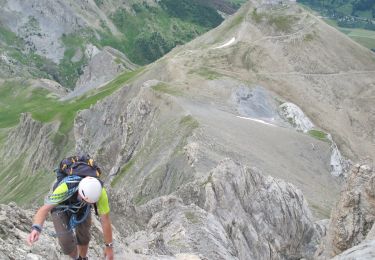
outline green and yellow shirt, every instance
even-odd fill
[[[46,200],[46,204],[55,205],[65,204],[72,198],[76,196],[77,196],[78,187],[77,183],[76,185],[72,185],[63,181],[63,182],[58,185],[54,190],[52,194],[48,196]],[[107,193],[105,188],[103,186],[101,194],[97,203],[96,203],[98,211],[98,214],[101,215],[108,214],[110,211],[109,203]]]

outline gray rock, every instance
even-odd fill
[[[375,220],[375,210],[374,206],[375,200],[375,172],[371,166],[364,164],[358,164],[353,167],[345,185],[341,193],[340,199],[336,206],[332,212],[330,223],[326,237],[322,242],[320,248],[317,252],[317,257],[327,257],[334,256],[361,243],[369,233],[369,239],[373,239],[370,231]]]
[[[362,243],[349,249],[345,251],[339,255],[333,258],[333,260],[359,260],[357,259],[366,260],[370,260],[375,259],[375,240],[371,240]]]
[[[163,196],[150,201],[141,206],[132,205],[128,201],[127,206],[122,208],[126,213],[126,219],[133,220],[137,219],[138,230],[127,236],[126,242],[132,250],[149,255],[159,254],[175,255],[179,252],[200,255],[205,259],[277,259],[311,257],[315,250],[321,236],[315,227],[309,210],[301,192],[292,185],[278,179],[261,175],[258,170],[246,168],[228,159],[223,161],[210,173],[210,177],[188,183],[169,196]],[[119,230],[123,230],[122,222],[116,221]]]
[[[22,113],[20,119],[20,123],[12,130],[10,132],[3,147],[1,147],[0,154],[0,164],[4,165],[8,165],[16,161],[23,161],[22,168],[18,170],[24,174],[34,174],[39,170],[46,169],[48,171],[53,168],[53,164],[56,160],[57,152],[51,139],[58,129],[58,124],[54,123],[44,124],[41,122],[33,120],[30,113]]]
[[[86,50],[86,55],[89,60],[88,65],[84,69],[84,71],[76,83],[75,89],[70,93],[61,99],[62,101],[70,99],[81,95],[91,90],[102,87],[107,83],[115,78],[116,76],[125,71],[131,71],[137,68],[137,65],[133,64],[125,55],[118,51],[110,47],[106,47],[101,51],[94,46],[93,45],[89,45]]]

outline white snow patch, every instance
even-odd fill
[[[246,117],[236,116],[238,118],[249,120],[260,123],[271,126],[276,127],[276,125],[272,124],[262,120],[253,118]]]
[[[231,45],[235,42],[236,38],[234,37],[229,40],[229,41],[222,45],[214,48],[212,49],[219,49],[227,47]]]
[[[285,119],[290,122],[293,126],[295,128],[299,131],[301,131],[305,133],[312,129],[314,125],[299,107],[293,103],[287,102],[279,106],[280,115]]]
[[[350,161],[344,158],[340,152],[336,144],[333,140],[331,135],[329,134],[328,133],[327,137],[331,142],[331,152],[332,150],[330,161],[331,173],[332,175],[337,177],[342,176],[346,177],[346,174],[350,166]]]

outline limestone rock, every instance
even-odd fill
[[[322,257],[327,257],[334,256],[361,243],[366,237],[369,234],[375,220],[375,171],[369,165],[363,164],[358,164],[353,167],[345,185],[341,193],[340,199],[332,213],[328,232],[327,236],[321,245],[321,249],[317,252],[317,256]],[[370,233],[369,239],[373,239]],[[348,259],[352,258],[344,258]]]
[[[39,260],[44,259],[48,260],[63,259],[70,259],[63,255],[58,244],[57,239],[53,237],[54,231],[53,224],[47,219],[44,225],[44,229],[39,240],[31,247],[27,245],[26,240],[31,228],[32,222],[32,218],[36,211],[36,209],[32,210],[25,210],[19,207],[14,203],[7,204],[9,205],[0,204],[0,259],[16,259]],[[93,225],[91,229],[92,237],[88,253],[91,259],[101,259],[104,247],[103,246],[100,222],[96,218],[92,213]],[[115,255],[128,257],[131,252],[125,248],[121,237],[114,227],[113,232],[113,237],[116,242]]]
[[[311,257],[321,236],[315,226],[310,212],[301,192],[292,185],[278,179],[263,176],[258,170],[244,167],[227,158],[212,170],[208,179],[201,179],[188,183],[170,195],[157,198],[141,206],[134,206],[129,201],[123,210],[127,212],[126,218],[137,226],[138,230],[127,236],[126,242],[133,251],[149,255],[159,254],[175,255],[179,252],[200,255],[202,259],[277,259]],[[121,221],[116,221],[117,226],[122,233],[124,229]]]
[[[31,114],[27,113],[22,113],[20,119],[20,123],[9,134],[5,144],[0,151],[0,163],[8,165],[13,162],[22,160],[24,161],[23,168],[19,170],[24,174],[33,174],[42,169],[53,169],[53,164],[56,160],[57,154],[56,150],[52,141],[51,142],[52,136],[58,131],[58,125],[54,123],[44,124],[40,122],[33,120]]]
[[[370,260],[375,259],[375,240],[371,240],[369,241],[363,242],[360,244],[349,249],[345,251],[339,255],[333,258],[333,260],[355,260],[359,259],[364,260]]]
[[[77,81],[75,89],[69,94],[62,98],[62,100],[67,100],[78,96],[83,94],[88,91],[98,88],[104,85],[115,78],[119,73],[126,71],[131,71],[137,68],[137,65],[133,64],[124,54],[111,47],[106,47],[102,50],[100,50],[96,47],[92,45],[88,45],[85,52],[86,57],[89,61],[87,66],[83,69],[83,73]]]

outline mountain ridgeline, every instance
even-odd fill
[[[149,63],[159,58],[176,46],[187,42],[220,24],[224,20],[219,11],[222,15],[233,13],[242,1],[174,1],[168,0],[156,1],[85,1],[79,2],[67,0],[51,2],[47,1],[27,1],[9,0],[0,2],[0,49],[2,54],[0,60],[0,74],[1,78],[20,77],[48,78],[56,81],[65,87],[73,89],[78,79],[84,72],[84,67],[90,62],[87,46],[92,44],[101,50],[104,46],[110,46],[122,52],[133,62],[141,65]],[[121,63],[122,59],[117,59],[117,63]]]
[[[43,18],[36,18],[43,39],[37,34],[24,34],[23,40],[6,30],[7,42],[2,71],[13,70],[23,77],[14,78],[4,77],[0,81],[0,183],[1,189],[0,204],[0,259],[57,259],[62,256],[54,241],[45,231],[38,246],[30,248],[23,242],[29,230],[32,212],[27,208],[40,205],[55,179],[52,170],[62,157],[75,154],[89,153],[102,168],[104,185],[108,188],[116,242],[115,253],[117,259],[226,259],[230,260],[265,259],[329,259],[335,256],[339,259],[370,259],[375,250],[374,203],[375,172],[374,167],[375,149],[375,54],[352,40],[294,2],[262,0],[248,1],[216,27],[184,44],[178,45],[154,62],[142,67],[134,62],[143,55],[135,49],[141,47],[157,55],[155,49],[136,40],[147,36],[164,43],[177,40],[161,30],[153,31],[159,23],[177,33],[181,28],[199,30],[220,21],[213,8],[224,16],[223,12],[232,13],[237,1],[194,1],[188,5],[183,1],[130,1],[125,4],[114,1],[2,1],[1,20],[14,21],[5,25],[14,32],[32,32],[22,26],[43,9]],[[22,56],[35,55],[35,64],[42,55],[53,64],[74,61],[86,63],[74,90],[69,92],[54,80],[35,78],[42,71],[9,58],[12,51],[24,51],[24,42],[31,49]],[[101,242],[97,240],[99,222],[94,218],[94,237],[88,256],[100,258],[102,253]],[[133,51],[125,55],[119,47],[130,48],[133,41]],[[52,227],[51,222],[46,221],[46,231]],[[125,28],[124,23],[134,24]]]

